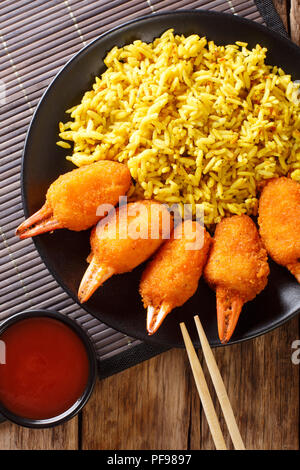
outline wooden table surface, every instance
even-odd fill
[[[173,349],[139,365],[97,383],[92,397],[80,416],[73,419],[64,425],[44,430],[30,430],[7,423],[0,425],[0,449],[113,449],[186,450],[215,449],[212,440],[191,373],[185,350]],[[247,449],[264,449],[299,450],[299,366],[292,362],[292,343],[299,338],[299,318],[297,317],[273,332],[248,342],[216,350],[215,354]],[[274,0],[275,4],[293,40],[300,45],[300,0]],[[217,410],[228,446],[232,448],[218,405]],[[217,403],[214,391],[211,387],[213,399]]]

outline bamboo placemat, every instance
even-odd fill
[[[25,135],[33,113],[45,89],[56,74],[69,59],[84,46],[104,32],[126,21],[146,15],[165,10],[190,9],[203,8],[240,15],[258,22],[267,24],[283,34],[284,29],[272,5],[266,10],[263,1],[241,0],[192,1],[188,0],[175,1],[169,0],[50,0],[46,1],[3,0],[0,5],[0,99],[1,113],[0,150],[1,166],[0,171],[1,243],[0,266],[1,300],[0,320],[25,309],[41,308],[57,310],[75,319],[88,333],[93,340],[98,354],[100,378],[111,375],[151,357],[167,349],[151,346],[131,338],[110,328],[85,312],[67,295],[50,274],[42,261],[31,240],[19,241],[14,234],[16,228],[23,219],[20,182],[20,167]]]

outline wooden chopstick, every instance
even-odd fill
[[[199,317],[195,316],[194,318],[196,325],[203,352],[213,384],[223,412],[226,424],[233,442],[235,450],[246,450],[238,428],[229,399],[220,373],[213,354],[202,326]],[[200,398],[208,423],[215,445],[217,450],[227,450],[225,442],[216,413],[208,388],[202,368],[191,340],[184,323],[180,323],[180,326],[190,363]]]
[[[218,398],[220,403],[227,427],[229,432],[235,449],[238,450],[245,450],[245,446],[236,422],[231,404],[222,378],[214,356],[206,336],[198,315],[197,314],[194,318],[196,325],[203,352],[210,375]]]
[[[209,426],[212,436],[214,442],[217,450],[227,450],[225,442],[220,426],[219,422],[208,388],[201,365],[185,325],[184,323],[180,323],[180,326],[186,349],[190,363],[197,388],[202,404]]]

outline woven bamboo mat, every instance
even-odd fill
[[[31,240],[19,241],[14,234],[16,228],[23,219],[20,184],[20,167],[25,135],[33,113],[46,87],[63,65],[79,50],[102,33],[115,26],[131,19],[165,10],[205,8],[240,15],[261,23],[265,22],[254,0],[235,0],[199,1],[183,0],[179,1],[165,0],[50,0],[46,1],[3,0],[0,5],[0,98],[1,114],[0,149],[1,167],[0,172],[1,242],[0,267],[1,299],[0,319],[26,309],[40,308],[57,310],[75,319],[88,333],[93,340],[98,354],[101,377],[113,374],[163,351],[165,349],[150,346],[115,331],[88,314],[72,301],[57,283],[44,265]]]

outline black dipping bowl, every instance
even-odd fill
[[[61,424],[74,417],[85,405],[89,399],[93,390],[97,376],[97,364],[96,353],[91,341],[82,328],[74,321],[59,312],[47,310],[28,310],[14,315],[3,321],[0,326],[0,338],[4,331],[17,322],[34,317],[48,317],[60,321],[72,329],[81,340],[85,347],[89,362],[89,375],[85,390],[81,396],[71,407],[64,412],[51,418],[43,419],[31,419],[18,416],[6,408],[0,403],[0,422],[7,420],[11,421],[21,426],[32,428],[46,428],[55,426]]]
[[[68,151],[57,146],[59,121],[70,120],[65,111],[81,101],[83,94],[92,87],[96,75],[101,75],[106,69],[103,60],[108,52],[115,46],[121,47],[138,39],[151,42],[169,28],[174,28],[175,33],[188,35],[195,33],[214,41],[219,45],[231,44],[237,41],[246,41],[251,49],[258,43],[268,48],[266,63],[270,65],[278,65],[295,80],[300,78],[300,48],[287,39],[259,24],[235,15],[202,10],[185,11],[180,10],[143,17],[122,25],[100,36],[76,54],[57,75],[46,91],[34,115],[28,133],[23,156],[22,179],[23,202],[26,217],[32,214],[44,204],[46,192],[50,184],[61,174],[75,168],[66,158]],[[215,294],[201,278],[196,294],[181,307],[175,309],[165,320],[156,334],[148,337],[146,329],[146,313],[139,296],[139,281],[145,265],[143,264],[130,273],[114,276],[105,282],[82,307],[88,312],[116,330],[149,343],[175,347],[185,347],[178,323],[185,322],[196,347],[201,347],[192,316],[198,313],[211,346],[220,346],[217,329]],[[270,267],[271,271],[267,287],[255,299],[244,306],[237,327],[228,345],[250,339],[276,328],[300,311],[299,285],[288,270],[271,262]],[[87,267],[86,259],[90,250],[89,241],[90,231],[76,232],[65,230],[56,230],[52,234],[48,233],[35,237],[33,241],[48,268],[67,293],[78,303],[77,291],[82,277]]]

